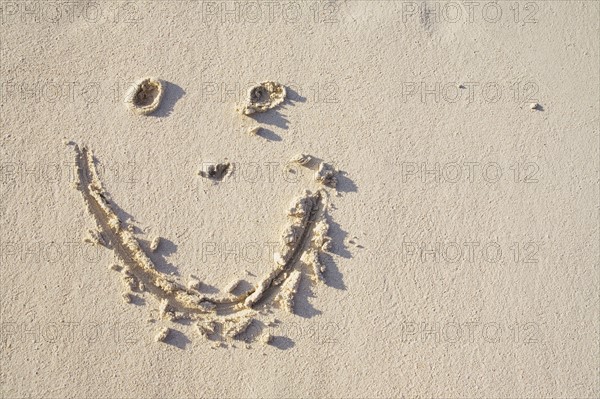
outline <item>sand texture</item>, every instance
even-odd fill
[[[0,2],[0,398],[600,398],[600,3],[593,1],[214,1],[49,2],[16,0]]]

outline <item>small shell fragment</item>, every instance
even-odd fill
[[[250,115],[256,112],[265,112],[281,104],[286,99],[286,87],[280,84],[272,81],[266,81],[249,88],[248,95],[246,102],[239,108],[239,112],[245,115]]]
[[[538,110],[540,108],[540,104],[538,103],[531,103],[530,105],[530,109],[533,110]]]
[[[140,115],[148,115],[155,111],[159,106],[164,93],[163,84],[159,79],[152,77],[146,77],[138,80],[129,88],[125,96],[124,103],[133,112]]]

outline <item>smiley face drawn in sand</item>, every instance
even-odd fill
[[[173,322],[184,321],[193,322],[201,337],[215,341],[220,346],[224,337],[234,338],[243,333],[254,323],[271,326],[277,323],[269,316],[274,306],[294,314],[294,297],[306,268],[313,282],[323,282],[325,269],[318,254],[329,251],[331,239],[327,236],[329,227],[325,218],[329,196],[327,188],[335,186],[335,169],[321,165],[316,173],[315,182],[320,183],[319,188],[312,192],[307,190],[290,204],[284,229],[281,235],[279,251],[274,254],[273,267],[249,290],[235,295],[239,280],[234,281],[221,295],[204,295],[198,290],[202,283],[195,278],[184,284],[158,270],[133,233],[133,228],[117,216],[116,209],[97,172],[93,152],[87,148],[75,146],[78,180],[76,185],[97,225],[97,231],[91,231],[88,241],[112,249],[123,266],[111,265],[111,269],[121,273],[126,292],[122,295],[125,302],[132,303],[135,296],[149,294],[158,300],[160,317]],[[312,158],[307,155],[300,155],[294,158],[294,162],[307,167]],[[152,252],[159,246],[160,240],[155,237],[150,247]],[[163,328],[159,334],[159,342],[165,341],[168,335]],[[272,337],[263,334],[257,341],[269,343]]]

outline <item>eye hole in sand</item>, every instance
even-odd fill
[[[164,91],[163,84],[159,79],[151,77],[147,77],[138,80],[130,87],[125,96],[125,105],[136,114],[147,115],[155,111],[159,107]]]
[[[270,97],[268,92],[265,87],[261,86],[256,86],[251,89],[249,94],[250,100],[251,102],[258,103],[267,103],[268,100],[269,102]]]
[[[265,81],[249,89],[246,102],[239,107],[240,112],[245,115],[250,115],[256,112],[265,112],[283,103],[286,97],[286,87],[274,81]]]

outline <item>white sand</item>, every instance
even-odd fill
[[[422,2],[284,2],[257,3],[179,1],[91,2],[89,6],[21,1],[0,3],[1,150],[0,253],[0,397],[564,397],[600,397],[599,296],[599,4],[591,1],[480,2],[469,19],[468,3],[427,2],[439,14],[421,14]],[[302,278],[291,314],[268,304],[238,337],[216,341],[197,332],[195,324],[159,319],[159,303],[151,292],[133,292],[125,304],[121,276],[108,266],[121,263],[110,249],[82,241],[96,226],[76,189],[72,141],[93,148],[107,192],[146,250],[157,236],[162,237],[156,251],[147,253],[160,271],[185,285],[192,274],[202,295],[216,295],[234,278],[244,279],[236,293],[258,283],[271,269],[290,199],[315,186],[313,169],[287,162],[300,153],[339,169],[337,192],[330,190],[331,255],[322,254],[325,284]],[[270,79],[286,85],[288,100],[276,109],[249,117],[236,112],[250,86]],[[149,75],[165,81],[163,102],[151,116],[134,115],[122,102],[131,83]],[[221,182],[203,178],[196,172],[216,162],[230,162],[232,170]],[[169,328],[168,340],[153,341],[162,328]],[[255,126],[262,127],[255,137],[246,133]],[[503,12],[495,23],[494,3]]]

